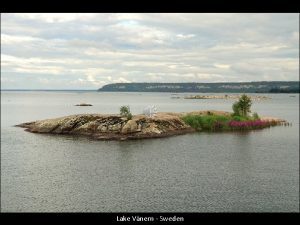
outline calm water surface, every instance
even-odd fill
[[[41,211],[62,212],[198,212],[275,212],[282,211],[299,212],[299,94],[281,94],[269,95],[272,99],[254,103],[252,109],[260,115],[280,117],[292,123],[290,127],[278,127],[245,133],[199,133],[159,139],[120,142],[116,141],[97,141],[82,137],[46,135],[29,133],[13,126],[19,123],[80,113],[118,113],[119,107],[124,104],[130,105],[132,113],[141,113],[146,106],[154,104],[161,111],[180,112],[198,110],[224,110],[231,111],[232,100],[213,100],[171,99],[175,96],[184,96],[189,94],[153,93],[108,93],[86,92],[11,92],[1,91],[1,210],[5,212],[37,212]],[[92,103],[93,107],[77,107],[73,105],[81,102]]]

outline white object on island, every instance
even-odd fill
[[[143,110],[144,115],[148,116],[149,117],[154,117],[157,112],[157,110],[156,106],[152,105],[153,106],[150,106],[144,109],[144,112]]]

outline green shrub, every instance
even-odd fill
[[[201,116],[192,115],[188,115],[183,117],[182,118],[184,122],[192,127],[197,130],[201,130],[202,125]]]
[[[243,116],[247,116],[250,111],[251,113],[250,107],[251,109],[252,102],[251,98],[244,94],[239,98],[238,104],[241,112],[241,113]]]
[[[197,130],[208,130],[208,131],[220,129],[225,129],[227,125],[226,124],[231,120],[231,116],[213,115],[188,115],[183,117],[182,118],[182,119],[184,122],[192,127]]]
[[[129,113],[127,115],[127,119],[130,120],[131,120],[133,116],[131,115],[133,114]]]
[[[130,107],[128,106],[121,106],[120,109],[120,115],[123,117],[127,117],[128,120],[132,119],[132,115],[130,111]]]
[[[235,116],[239,116],[241,114],[240,109],[238,102],[235,102],[232,106],[233,111],[233,115]]]
[[[242,121],[240,122],[244,121],[248,121],[249,119],[249,118],[244,116],[240,116],[234,115],[233,117],[232,115],[232,120],[235,121]]]
[[[244,116],[248,116],[248,113],[251,112],[250,107],[251,109],[252,102],[251,98],[244,94],[239,98],[239,100],[232,105],[233,113],[233,115],[237,116],[241,115]]]
[[[256,120],[260,119],[259,115],[255,112],[252,114],[253,119]]]

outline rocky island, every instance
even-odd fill
[[[17,125],[19,127],[27,128],[26,131],[37,133],[67,134],[91,136],[96,139],[103,140],[119,140],[132,139],[149,138],[169,136],[177,134],[182,134],[194,131],[194,129],[183,122],[176,114],[168,113],[158,113],[155,117],[151,118],[144,115],[139,115],[133,116],[133,118],[129,120],[125,117],[118,115],[88,114],[73,115],[59,118],[36,121]]]
[[[248,125],[251,129],[262,128],[285,123],[285,121],[277,118],[261,118],[259,120],[253,120],[247,125],[244,121],[236,122],[229,112],[217,111],[195,111],[197,112],[179,113],[174,113],[160,112],[151,117],[142,114],[136,115],[129,119],[126,117],[119,115],[89,114],[84,114],[72,115],[58,118],[42,120],[24,123],[15,126],[19,127],[26,128],[26,131],[37,133],[64,134],[73,135],[82,135],[91,137],[100,140],[118,140],[139,139],[165,137],[176,135],[185,134],[198,131],[216,131],[220,128],[225,128],[231,130],[242,129],[247,128]],[[199,123],[200,127],[194,124],[194,119],[204,120],[203,124]],[[207,123],[204,121],[210,118],[210,129],[207,129]]]

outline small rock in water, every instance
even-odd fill
[[[92,106],[92,104],[82,103],[78,104],[74,105],[76,106]]]

